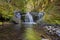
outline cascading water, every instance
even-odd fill
[[[36,23],[41,23],[43,19],[44,14],[46,13],[44,12],[39,12],[37,16],[38,16],[38,21],[37,19]]]
[[[39,12],[38,17],[38,19],[41,19],[44,15],[44,13],[43,12]]]
[[[42,21],[44,14],[44,12],[39,12],[38,17],[37,23],[40,23],[38,22]]]
[[[20,12],[16,11],[14,13],[13,21],[17,22],[15,23],[20,23],[21,17]]]
[[[36,24],[33,19],[33,17],[28,11],[27,14],[25,16],[25,24]]]
[[[26,16],[25,22],[34,22],[33,19],[32,15],[28,12],[25,16]]]
[[[21,17],[20,13],[16,13],[15,16],[16,18],[21,19]]]

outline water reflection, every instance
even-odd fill
[[[21,26],[20,24],[15,24],[14,27],[16,30],[20,30]]]
[[[25,30],[24,36],[24,40],[40,40],[41,39],[38,35],[37,37],[37,32],[34,30],[35,24],[24,24]]]
[[[48,38],[49,36],[46,37],[46,35],[49,35],[44,33],[43,29],[42,28],[41,26],[40,28],[38,26],[36,26],[36,24],[23,24],[23,26],[20,26],[20,24],[16,24],[14,25],[13,23],[12,25],[5,25],[4,27],[6,27],[6,26],[10,28],[5,28],[5,29],[1,30],[1,28],[0,28],[0,31],[1,33],[0,34],[1,35],[0,38],[2,40],[6,38],[7,39],[7,38],[10,38],[10,39],[7,40],[10,40],[11,38],[15,40],[18,40],[19,37],[19,40],[22,40],[23,39],[23,40],[39,40],[42,39],[40,38],[40,34],[42,35],[45,35],[44,37],[42,36],[41,37],[43,37],[44,38],[45,37],[45,38]],[[52,37],[53,38],[54,37],[54,39],[56,39],[60,37],[57,37],[55,38],[55,36]],[[37,29],[34,29],[34,27],[39,28],[38,30]],[[59,30],[57,30],[57,33],[59,32],[60,33]],[[1,38],[1,37],[4,37],[4,38]],[[15,28],[16,30],[14,30]],[[35,30],[37,30],[36,32]],[[40,33],[38,33],[39,31]],[[37,33],[39,34],[37,35]],[[6,36],[8,34],[8,36]],[[51,34],[50,34],[51,37]],[[15,36],[13,37],[13,36]],[[22,27],[23,27],[23,28]],[[22,29],[21,29],[22,28]],[[22,30],[23,29],[23,30]],[[1,34],[2,34],[2,35]],[[17,37],[17,38],[16,38]],[[16,39],[15,38],[16,38]],[[21,39],[20,39],[21,38]]]

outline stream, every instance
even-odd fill
[[[21,24],[20,26],[19,24],[5,24],[6,25],[0,26],[0,40],[42,40],[42,37],[43,39],[49,39],[49,40],[53,40],[54,39],[54,40],[59,40],[57,39],[58,37],[57,38],[54,36],[49,35],[44,32],[44,29],[40,27],[39,29],[39,26],[35,24]],[[16,27],[18,27],[16,28]],[[54,38],[52,39],[52,38]]]
[[[20,25],[17,24],[15,25],[15,24],[9,24],[9,25],[8,24],[5,24],[5,26],[2,26],[2,28],[0,28],[0,40],[40,40],[41,38],[39,36],[38,37],[36,31],[33,28],[34,25],[24,25],[23,23],[22,26],[20,27]],[[1,27],[1,26],[0,26]],[[5,28],[4,28],[5,27]],[[17,28],[16,28],[17,27]]]

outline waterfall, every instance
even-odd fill
[[[39,12],[38,16],[38,20],[40,20],[41,21],[44,15],[44,12]]]
[[[43,19],[43,17],[45,13],[43,12],[39,12],[38,14],[38,18],[37,23],[40,23]]]
[[[44,13],[43,12],[39,12],[38,17],[38,19],[41,19],[44,15]]]
[[[32,15],[28,12],[25,16],[26,16],[25,22],[34,22]]]
[[[16,18],[21,19],[21,17],[20,13],[16,13],[15,16]]]
[[[34,19],[33,21],[33,17],[28,11],[27,14],[25,16],[25,24],[35,24]]]
[[[21,17],[20,12],[16,11],[15,10],[14,14],[13,18],[12,18],[15,23],[20,23],[21,21]]]

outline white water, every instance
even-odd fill
[[[21,19],[21,17],[20,13],[14,13],[14,15],[13,19],[16,23],[20,23]]]
[[[21,19],[21,17],[20,13],[15,13],[15,17],[19,19]]]
[[[38,19],[41,19],[44,15],[43,11],[42,13],[41,11],[38,15]]]
[[[37,23],[41,23],[39,22],[43,20],[44,12],[39,12],[38,17]]]
[[[33,17],[28,11],[27,14],[25,16],[25,20],[24,24],[36,24],[33,19]]]

